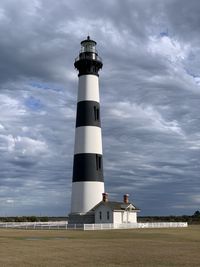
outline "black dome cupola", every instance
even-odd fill
[[[79,71],[79,75],[78,76],[89,74],[97,75],[98,76],[99,69],[101,69],[103,65],[102,60],[98,55],[98,53],[96,49],[96,43],[95,41],[90,39],[90,36],[88,36],[87,39],[82,41],[81,44],[81,50],[78,57],[75,60],[74,67]]]

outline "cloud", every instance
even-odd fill
[[[200,195],[195,195],[191,196],[193,202],[199,204],[200,202]]]
[[[154,131],[173,132],[178,134],[183,135],[182,131],[177,121],[172,121],[167,122],[158,111],[157,111],[151,106],[143,106],[128,102],[117,102],[119,103],[115,103],[116,109],[111,107],[109,111],[108,109],[108,113],[109,115],[109,112],[113,119],[117,121],[126,119],[127,120],[134,120],[134,124],[137,128],[137,124],[141,128],[146,128],[146,130]],[[137,123],[136,125],[136,121],[137,119]]]
[[[150,52],[159,55],[157,56],[162,56],[166,57],[166,59],[171,61],[172,62],[176,62],[184,60],[187,56],[189,49],[189,45],[185,44],[182,47],[181,43],[176,40],[174,40],[168,36],[164,36],[166,35],[159,37],[151,36],[150,39],[149,48],[148,48]]]
[[[41,156],[41,153],[47,152],[48,147],[47,146],[44,141],[36,140],[33,139],[28,137],[25,137],[17,136],[15,139],[12,135],[8,136],[8,143],[11,144],[8,148],[9,151],[12,152],[15,150],[20,152],[17,152],[23,155],[35,155],[40,154]]]

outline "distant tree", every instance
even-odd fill
[[[41,217],[39,218],[41,222],[48,222],[49,218],[48,220],[48,217]]]
[[[199,210],[195,211],[196,212],[192,215],[195,217],[200,217],[200,211]]]
[[[39,221],[38,217],[34,216],[29,216],[27,219],[27,221],[31,222],[35,222]]]

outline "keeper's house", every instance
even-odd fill
[[[133,204],[129,202],[128,196],[130,196],[128,194],[124,195],[124,201],[122,202],[118,202],[108,201],[108,195],[107,193],[103,193],[103,197],[102,201],[95,206],[92,210],[94,213],[95,220],[95,224],[110,223],[114,224],[133,223],[137,223],[137,214],[140,210],[133,205]]]

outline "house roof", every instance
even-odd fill
[[[141,210],[136,207],[131,203],[117,202],[112,201],[108,201],[106,202],[102,201],[97,204],[97,205],[92,208],[92,211],[95,211],[99,206],[103,205],[107,207],[111,208],[112,211],[123,210],[129,210],[127,209],[134,210],[138,211]]]

